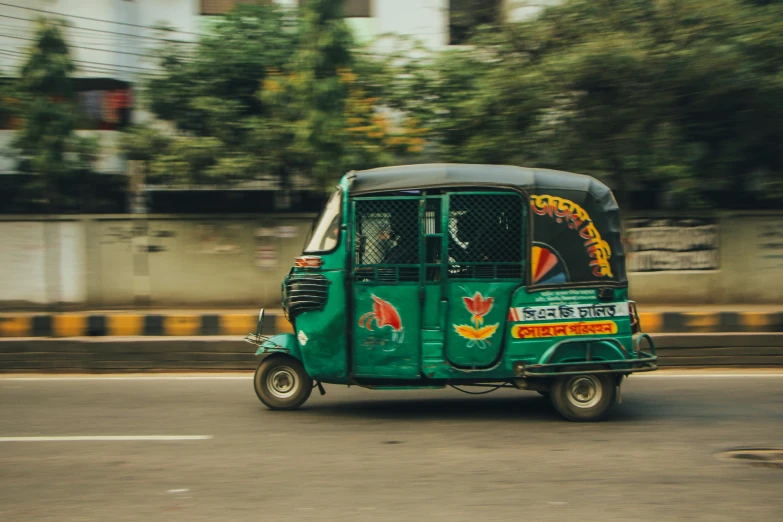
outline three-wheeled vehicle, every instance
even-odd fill
[[[352,385],[378,389],[506,387],[535,391],[549,398],[558,412],[571,421],[600,420],[619,399],[622,379],[633,372],[656,370],[657,358],[651,338],[642,332],[634,301],[629,301],[618,205],[610,189],[592,177],[559,171],[494,165],[424,164],[349,172],[341,179],[313,227],[301,257],[297,258],[282,286],[282,305],[295,333],[270,336],[261,335],[262,309],[257,332],[245,338],[256,346],[261,359],[253,381],[258,398],[270,409],[287,410],[301,407],[316,386],[324,394],[322,383]]]

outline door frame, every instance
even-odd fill
[[[496,366],[502,361],[507,344],[506,339],[509,328],[508,313],[514,294],[520,287],[526,287],[526,274],[529,268],[528,251],[528,200],[524,194],[514,190],[502,190],[487,187],[483,190],[446,190],[441,196],[443,200],[442,209],[442,227],[445,236],[443,241],[441,257],[443,268],[441,299],[446,303],[442,322],[444,326],[443,357],[445,362],[455,369],[465,371],[483,371],[491,369]],[[520,275],[519,279],[499,279],[503,283],[516,283],[502,304],[503,308],[502,325],[498,332],[500,345],[496,356],[491,363],[477,367],[460,366],[454,363],[448,357],[449,330],[452,306],[453,304],[449,298],[449,289],[460,286],[464,283],[479,283],[490,284],[498,282],[498,278],[486,279],[473,278],[463,279],[449,279],[449,252],[451,208],[451,199],[453,195],[468,196],[507,196],[512,195],[519,199],[519,204],[521,209],[520,240],[521,246]],[[487,262],[487,266],[497,266],[502,263]],[[503,263],[511,267],[514,263]]]
[[[356,241],[357,237],[356,206],[357,202],[366,201],[376,201],[403,200],[419,202],[418,207],[418,222],[422,223],[424,214],[422,202],[426,191],[421,190],[419,195],[395,196],[384,196],[372,195],[353,197],[349,196],[348,205],[347,248],[346,276],[345,280],[346,288],[346,295],[349,299],[346,314],[346,322],[348,330],[347,363],[347,372],[350,380],[356,383],[356,362],[355,358],[356,348],[356,329],[360,326],[353,320],[356,313],[356,301],[355,294],[357,283],[355,279],[355,271],[358,266],[368,266],[356,264],[357,245]],[[421,264],[423,253],[421,227],[419,227],[419,273],[416,283],[409,286],[416,288],[417,301],[421,304],[423,295]],[[416,359],[421,378],[422,356],[421,323],[424,314],[420,309],[418,341],[416,345]],[[395,284],[395,282],[373,281],[370,285],[386,286]],[[363,376],[358,378],[362,380],[375,379],[377,378]],[[380,265],[369,265],[376,267]]]

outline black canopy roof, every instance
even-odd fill
[[[491,186],[521,189],[526,192],[537,193],[548,190],[566,190],[590,194],[603,211],[619,210],[609,187],[590,176],[562,171],[546,169],[539,169],[502,165],[462,164],[437,163],[436,164],[421,164],[387,167],[352,172],[353,180],[350,192],[355,195],[406,190],[424,189],[436,187],[477,186]]]

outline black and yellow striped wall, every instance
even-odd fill
[[[0,314],[0,337],[14,337],[159,336],[199,337],[204,336],[243,336],[256,330],[257,314],[227,312],[214,314],[118,313],[97,314],[79,313],[45,314]],[[649,333],[702,333],[783,332],[783,312],[663,312],[663,313],[640,313],[643,330]],[[261,333],[268,335],[293,331],[291,325],[282,313],[266,313]]]
[[[65,313],[63,314],[16,314],[0,315],[0,337],[38,337],[131,336],[243,336],[256,331],[258,318],[257,314],[227,313],[223,314],[188,314],[184,313],[170,314],[152,313],[102,314]],[[292,327],[283,314],[265,314],[261,333],[268,335],[293,331]]]

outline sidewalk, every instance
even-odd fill
[[[177,337],[200,336],[243,336],[256,330],[259,309],[146,309],[142,310],[99,310],[61,313],[0,311],[0,337],[41,337],[172,336]],[[638,304],[643,331],[653,334],[688,333],[760,333],[783,332],[783,305],[758,305],[650,306]],[[262,332],[267,335],[292,331],[292,327],[280,309],[266,309]]]

